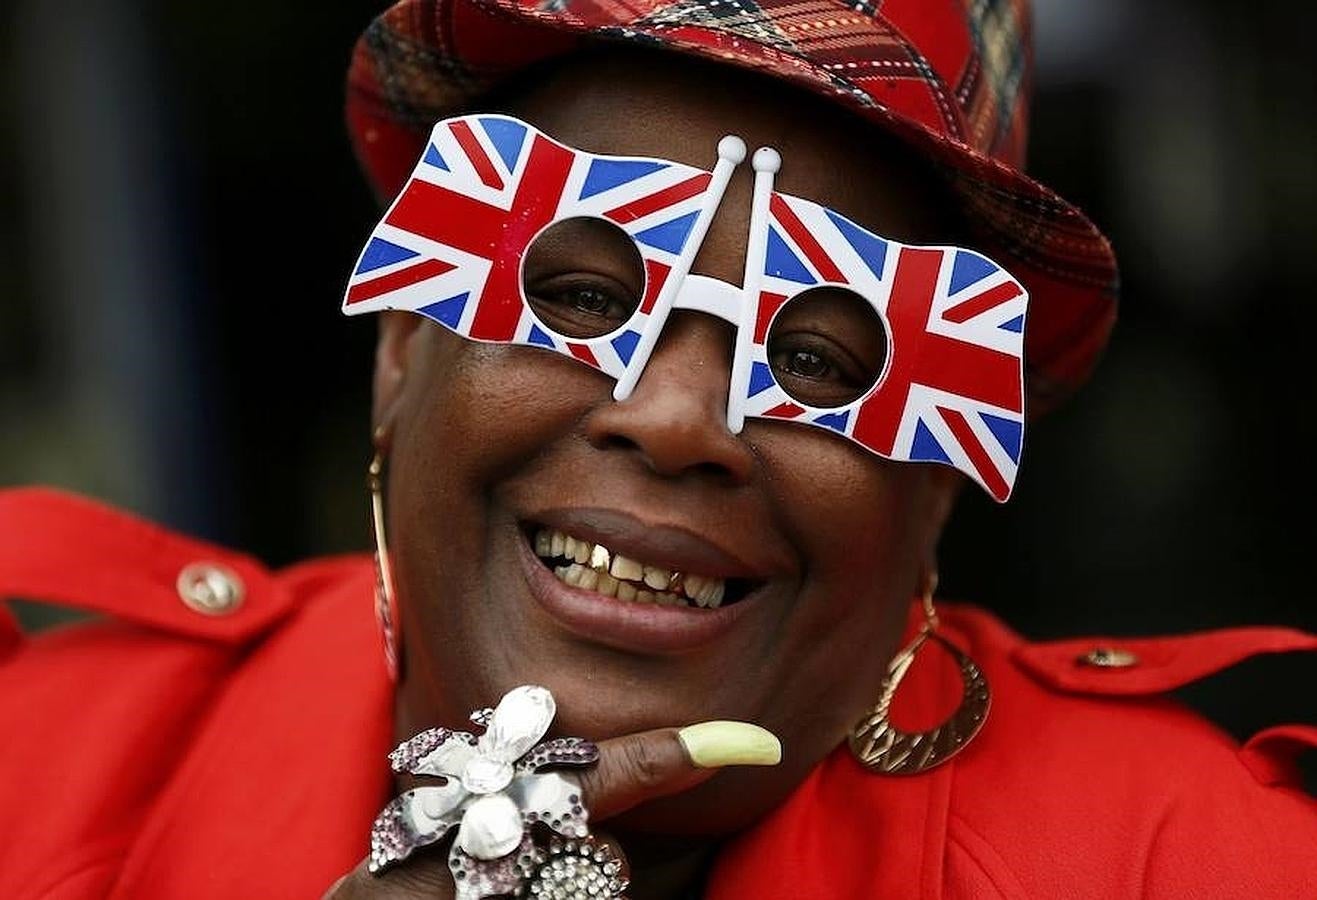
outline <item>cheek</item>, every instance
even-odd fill
[[[561,446],[597,394],[608,395],[600,377],[578,365],[532,349],[483,344],[465,340],[426,323],[409,350],[408,370],[395,422],[390,461],[388,503],[389,528],[403,623],[405,705],[420,717],[419,728],[436,721],[461,720],[468,710],[484,704],[497,686],[484,685],[481,678],[499,664],[499,629],[516,628],[518,623],[494,619],[511,613],[484,601],[487,585],[481,580],[493,536],[507,518],[499,503],[499,486],[520,473],[535,470]],[[426,639],[438,635],[464,635],[462,641]]]
[[[862,609],[872,609],[875,600],[899,598],[902,603],[914,593],[920,567],[936,538],[936,525],[932,520],[931,486],[926,467],[884,460],[842,439],[813,428],[771,423],[753,438],[773,491],[774,506],[780,511],[781,525],[795,545],[802,548],[808,565],[806,576],[813,586],[828,588],[822,604],[833,617],[843,617]]]
[[[774,488],[774,503],[794,545],[803,548],[807,566],[797,603],[786,612],[778,654],[792,661],[792,676],[786,688],[792,710],[812,710],[814,728],[802,736],[816,752],[826,752],[876,695],[887,661],[900,638],[909,606],[916,593],[922,565],[937,534],[928,509],[929,478],[924,468],[885,461],[832,436],[797,427],[769,425],[755,441]]]
[[[399,416],[396,442],[411,451],[408,463],[421,482],[459,490],[478,484],[491,485],[501,476],[531,463],[558,439],[571,432],[594,397],[607,394],[606,379],[576,363],[536,349],[467,341],[428,323],[416,346]]]

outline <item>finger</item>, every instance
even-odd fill
[[[364,859],[354,870],[341,878],[327,891],[322,900],[445,900],[454,896],[453,882],[446,865],[442,861],[414,859],[407,864],[378,874],[371,874]]]
[[[601,742],[599,764],[579,773],[583,795],[595,820],[603,820],[619,814],[645,801],[686,790],[708,779],[722,767],[733,765],[776,765],[781,759],[781,743],[771,732],[750,723],[715,721],[697,724],[681,729],[659,729],[625,736]]]

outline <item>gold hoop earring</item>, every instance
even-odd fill
[[[987,681],[979,667],[970,657],[938,633],[938,620],[932,597],[936,587],[936,577],[932,577],[922,597],[926,621],[916,638],[892,658],[882,685],[878,701],[853,727],[848,740],[850,750],[860,764],[878,775],[913,775],[925,772],[947,761],[963,750],[976,736],[988,717],[991,695]],[[931,639],[953,656],[959,666],[963,685],[962,701],[953,714],[937,728],[923,732],[905,732],[895,726],[890,719],[890,708],[896,692],[918,653]]]
[[[368,468],[367,484],[370,497],[371,522],[375,546],[375,615],[381,636],[386,669],[391,680],[396,682],[399,675],[399,626],[398,609],[386,536],[383,494],[383,471],[385,454],[383,448],[383,428],[375,431],[375,453]]]

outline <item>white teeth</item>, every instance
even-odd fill
[[[698,602],[700,600],[702,591],[706,589],[711,580],[699,575],[684,575],[682,589],[687,597]],[[702,603],[698,604],[702,606],[706,604]]]
[[[589,590],[593,590],[597,587],[600,574],[592,569],[582,567],[578,564],[575,566],[580,569],[580,574],[577,581],[577,586],[583,589]]]
[[[667,606],[690,606],[716,609],[724,600],[726,583],[724,579],[677,572],[658,566],[648,566],[628,557],[614,553],[604,546],[545,528],[535,534],[533,542],[536,555],[548,560],[562,560],[568,563],[554,568],[555,575],[567,584],[631,602],[650,603]]]
[[[717,607],[722,601],[725,590],[725,580],[708,578],[701,576],[686,576],[683,587],[685,592],[699,607]]]
[[[615,553],[609,572],[615,577],[632,581],[639,581],[643,579],[644,568],[639,562]]]
[[[712,586],[708,594],[708,598],[704,605],[713,608],[719,607],[723,601],[725,594],[725,580],[718,579]]]
[[[564,535],[563,546],[561,553],[562,557],[573,560],[577,563],[584,564],[589,560],[594,545],[588,542]]]
[[[644,569],[643,580],[646,585],[657,590],[661,590],[668,587],[670,583],[671,574],[668,570],[657,567],[645,566]]]

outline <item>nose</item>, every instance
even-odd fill
[[[585,424],[587,438],[596,449],[634,451],[652,471],[667,478],[697,473],[714,477],[733,486],[747,483],[753,474],[754,458],[746,443],[727,429],[727,395],[730,370],[731,336],[727,325],[712,316],[680,310],[671,314],[635,388],[625,400],[605,403],[592,412]]]

